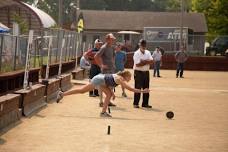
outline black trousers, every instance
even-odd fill
[[[140,71],[136,70],[134,71],[135,87],[137,89],[142,89],[149,88],[149,71]],[[143,99],[142,106],[147,106],[149,101],[149,93],[143,93]],[[134,93],[134,103],[132,104],[136,105],[140,104],[139,103],[140,98],[141,94],[142,93]]]
[[[177,78],[179,75],[180,72],[180,77],[182,77],[184,72],[184,63],[177,63],[176,76]]]
[[[100,67],[94,64],[91,64],[90,73],[89,78],[92,79],[92,78],[100,73],[101,73]],[[94,95],[98,96],[99,94],[97,89],[93,89],[95,90],[89,92],[90,95]]]
[[[160,76],[160,63],[162,62],[158,61],[155,61],[154,68],[154,72],[153,76],[155,76],[156,75],[156,71],[157,72],[157,76]]]

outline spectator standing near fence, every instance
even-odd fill
[[[135,88],[138,89],[142,89],[149,88],[150,77],[149,74],[150,64],[154,63],[153,62],[153,59],[151,55],[150,51],[146,50],[146,40],[141,39],[139,42],[139,49],[135,52],[133,57],[134,63],[133,69],[134,69]],[[149,105],[149,93],[143,93],[143,96],[142,107],[147,108],[151,108],[153,107]],[[134,100],[133,104],[134,108],[139,108],[139,102],[141,94],[142,93],[134,93]]]
[[[105,44],[103,44],[99,51],[96,53],[95,58],[95,59],[97,63],[101,69],[101,73],[106,74],[111,74],[115,73],[115,50],[113,46],[113,44],[116,39],[112,33],[110,33],[105,36]],[[103,105],[102,97],[102,93],[100,94],[101,96],[99,105],[102,107]],[[110,101],[109,106],[117,106],[111,102]]]
[[[94,58],[95,54],[99,51],[103,43],[100,39],[96,39],[94,42],[94,48],[88,51],[87,52],[85,55],[91,63],[90,74],[89,73],[89,78],[92,79],[92,78],[100,73],[101,73],[100,67],[99,66],[95,60]],[[94,97],[99,96],[98,90],[97,89],[93,89],[95,90],[89,91],[89,95],[90,97]]]
[[[185,51],[184,47],[181,47],[180,50],[181,51],[179,51],[175,54],[175,58],[177,62],[176,77],[177,79],[178,77],[179,75],[180,77],[181,78],[185,78],[183,77],[184,69],[184,64],[187,60],[188,56]]]
[[[88,58],[85,57],[85,55],[83,55],[80,60],[80,68],[86,70],[90,70],[91,66],[90,62],[89,62]]]
[[[122,48],[123,45],[121,43],[117,43],[116,47],[115,48],[115,65],[116,71],[115,71],[116,73],[120,71],[124,71],[124,66],[127,60],[126,54],[127,53],[123,51]],[[122,90],[122,95],[123,97],[127,97],[127,96],[125,92],[125,90],[123,86],[121,86]]]
[[[160,67],[162,63],[162,54],[159,47],[156,47],[155,50],[152,55],[154,63],[154,70],[153,77],[155,77],[157,73],[157,78],[158,77],[162,77],[160,75]]]

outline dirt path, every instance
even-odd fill
[[[153,107],[153,110],[139,109],[134,109],[132,105],[133,97],[133,93],[127,92],[128,98],[121,98],[120,86],[116,90],[117,98],[115,102],[118,106],[115,108],[111,108],[112,119],[99,118],[99,114],[101,110],[98,106],[99,99],[88,97],[88,94],[67,96],[58,104],[54,103],[49,105],[29,118],[23,118],[20,123],[15,124],[7,128],[8,130],[1,135],[0,140],[0,152],[129,152],[201,152],[228,152],[228,90],[228,72],[205,72],[185,71],[186,78],[182,79],[175,79],[175,71],[161,70],[162,78],[151,78],[151,87],[153,90],[150,95],[150,103]],[[170,110],[174,111],[175,115],[174,120],[167,120],[165,113]],[[109,124],[111,127],[111,135],[107,135],[107,130]],[[132,79],[131,84],[135,84]]]

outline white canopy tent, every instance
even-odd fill
[[[133,31],[120,31],[116,33],[123,34],[141,34],[139,32]]]
[[[10,29],[6,26],[0,22],[0,33],[10,32],[9,31]]]

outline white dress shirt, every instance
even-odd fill
[[[152,56],[154,61],[160,61],[162,56],[161,52],[156,50],[154,51]]]
[[[152,56],[151,55],[150,51],[146,50],[144,51],[146,52],[142,53],[139,48],[134,54],[133,59],[134,60],[134,64],[133,68],[134,70],[143,71],[149,71],[150,67],[150,66],[151,65],[147,64],[143,66],[137,67],[136,64],[138,64],[142,61],[140,60],[153,60]]]

